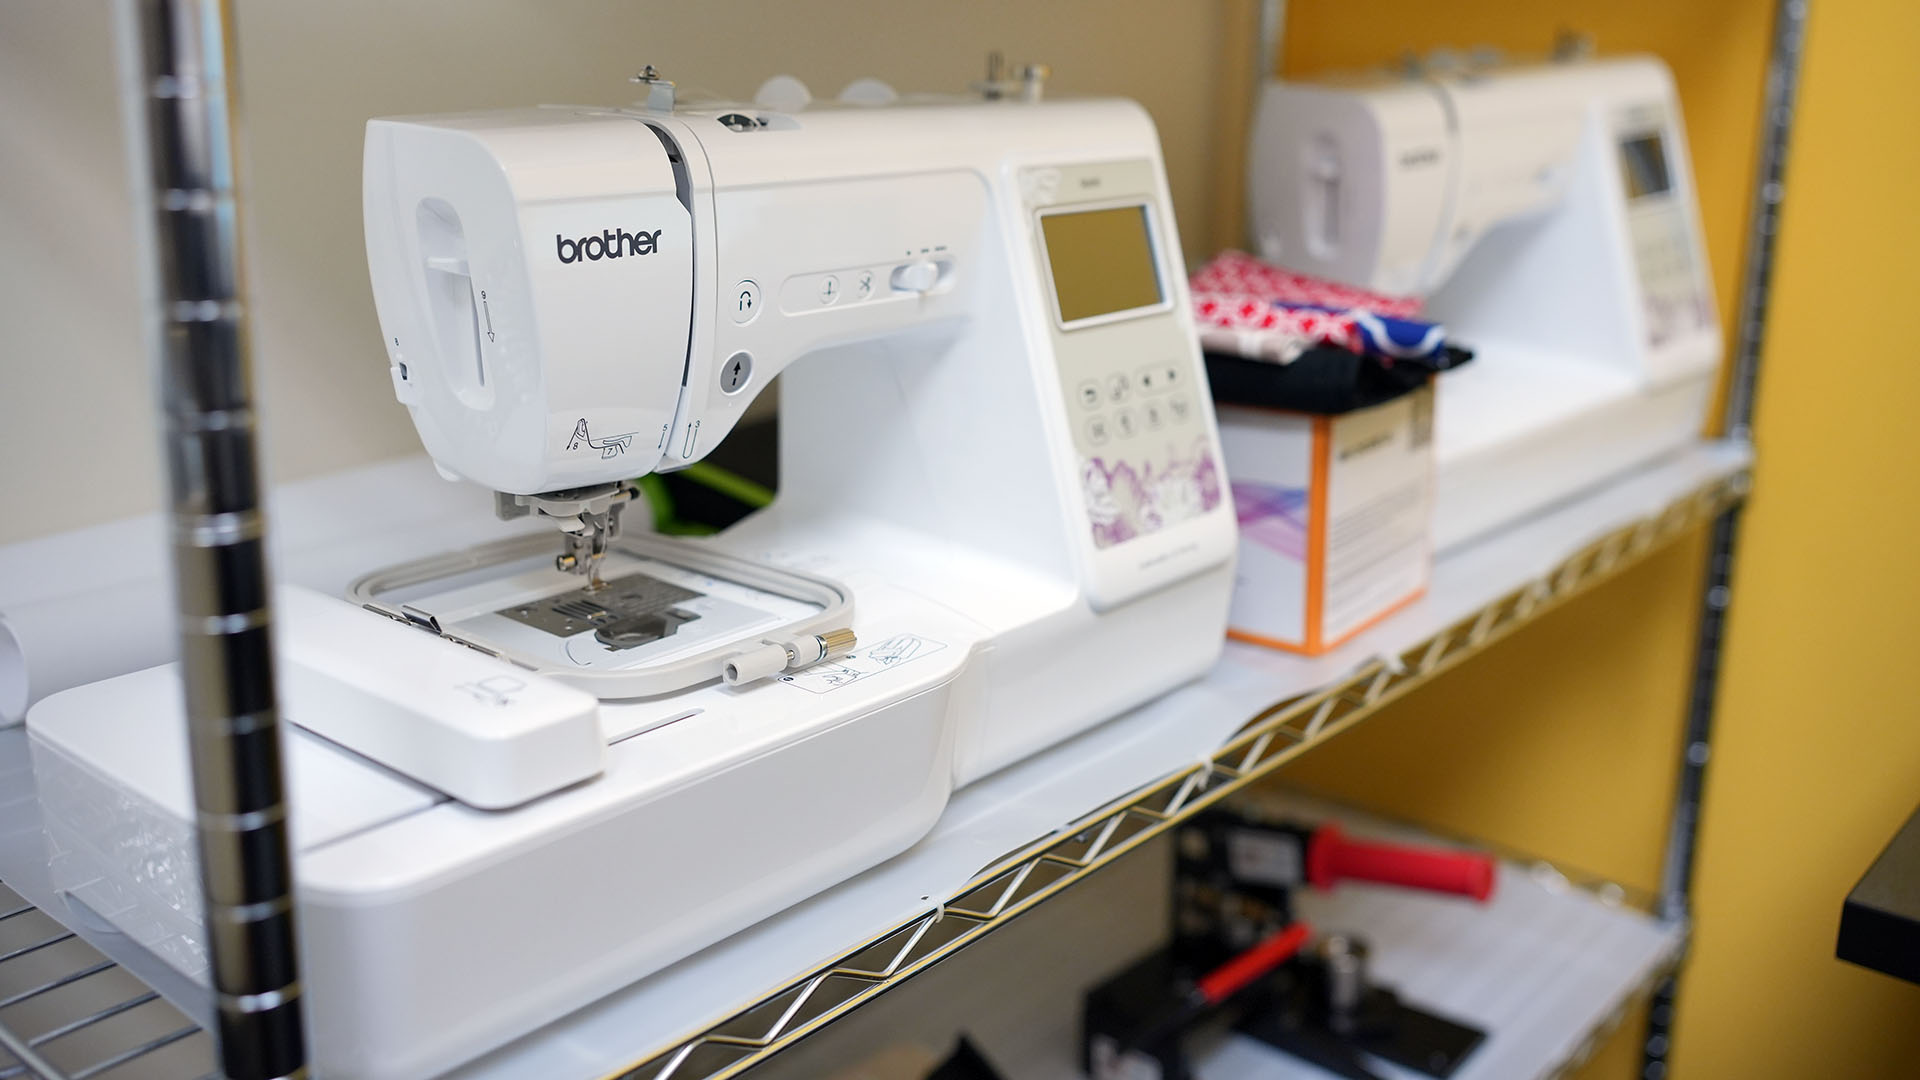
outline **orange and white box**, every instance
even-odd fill
[[[1319,416],[1224,404],[1218,407],[1221,436],[1241,537],[1228,636],[1243,641],[1313,656],[1330,650],[1423,595],[1431,575],[1435,463],[1432,438],[1433,390],[1431,385],[1383,404],[1337,416]]]

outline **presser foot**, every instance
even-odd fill
[[[609,544],[620,536],[622,512],[637,494],[637,487],[629,482],[616,482],[535,495],[519,495],[495,492],[495,513],[504,521],[535,514],[552,519],[561,532],[563,549],[555,559],[556,570],[587,577],[589,588],[597,589],[605,587],[600,572]]]

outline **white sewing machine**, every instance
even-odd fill
[[[1441,377],[1436,416],[1436,548],[1459,543],[1697,437],[1722,347],[1679,106],[1668,70],[1655,58],[1634,58],[1475,69],[1454,66],[1266,86],[1252,139],[1249,181],[1252,228],[1260,255],[1286,267],[1394,294],[1424,296],[1427,314],[1477,354],[1473,364]]]
[[[370,270],[396,392],[442,471],[494,490],[502,513],[548,516],[562,529],[371,574],[354,591],[367,610],[291,590],[279,602],[286,712],[288,744],[306,990],[321,1076],[401,1078],[437,1072],[522,1034],[904,849],[931,827],[951,790],[1204,672],[1221,649],[1235,539],[1157,140],[1145,113],[1130,102],[926,102],[781,111],[745,105],[677,107],[658,81],[645,107],[532,109],[372,121],[366,134],[365,218]],[[168,666],[51,696],[29,716],[49,830],[73,897],[189,970],[202,964],[176,676]],[[781,484],[776,504],[710,541],[668,541],[619,528],[636,476],[698,461],[726,436],[753,398],[781,374]]]

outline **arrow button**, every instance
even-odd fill
[[[752,375],[753,360],[750,353],[742,351],[735,353],[727,359],[721,370],[720,383],[722,391],[727,394],[735,394],[748,385]]]

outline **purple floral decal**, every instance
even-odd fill
[[[1307,490],[1300,488],[1236,481],[1231,486],[1241,537],[1295,560],[1304,561],[1306,556]]]
[[[1149,461],[1140,471],[1127,461],[1109,462],[1096,456],[1083,462],[1082,477],[1094,543],[1103,549],[1213,510],[1222,500],[1221,476],[1205,438],[1196,439],[1189,452],[1171,451],[1165,461],[1157,465]]]

